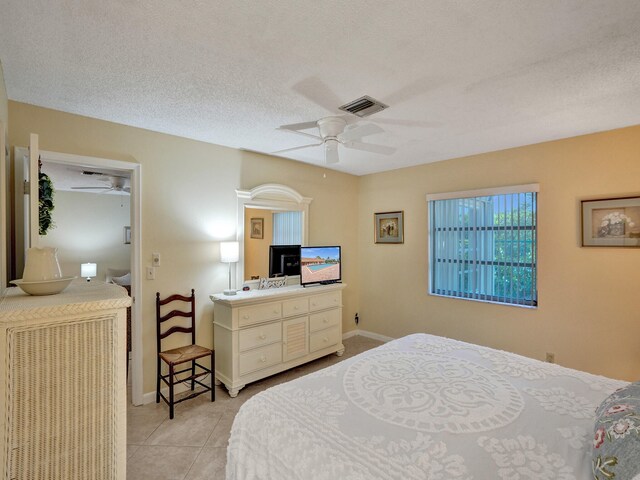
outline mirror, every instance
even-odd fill
[[[265,184],[249,190],[236,190],[238,201],[238,222],[237,229],[240,246],[240,259],[237,265],[236,276],[238,288],[244,283],[251,281],[251,276],[256,275],[265,277],[268,273],[269,247],[272,242],[272,217],[274,212],[288,212],[297,211],[301,212],[301,245],[307,245],[308,232],[309,205],[313,199],[301,195],[296,191],[287,186],[276,184]],[[261,233],[263,238],[259,238]],[[258,219],[262,219],[261,223]]]

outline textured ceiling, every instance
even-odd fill
[[[390,156],[340,149],[341,161],[330,168],[359,175],[626,126],[640,123],[640,0],[486,0],[472,1],[398,0],[394,2],[292,0],[163,2],[119,0],[2,0],[0,19],[0,52],[9,99],[237,148],[267,153],[309,143],[305,137],[276,129],[279,125],[304,122],[339,113],[337,107],[362,95],[371,95],[391,107],[362,121],[350,115],[350,121],[378,123],[385,131],[364,140],[397,148]],[[324,149],[318,147],[281,154],[292,159],[324,166]]]

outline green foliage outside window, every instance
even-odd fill
[[[49,230],[54,227],[52,216],[52,212],[54,209],[54,201],[53,203],[54,191],[53,184],[49,176],[39,171],[39,235],[46,235]]]

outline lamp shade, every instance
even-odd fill
[[[235,241],[230,242],[220,242],[220,261],[226,263],[234,263],[239,261],[239,242]]]
[[[95,263],[83,263],[85,264],[81,264],[81,277],[88,278],[95,277],[97,274],[97,264]]]

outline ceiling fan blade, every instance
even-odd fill
[[[96,171],[88,170],[78,170],[73,168],[69,168],[70,171],[77,172],[82,175],[89,176],[96,176],[103,177],[106,179],[113,177],[127,179],[130,177],[127,175],[120,175],[116,173],[108,173]]]
[[[317,128],[317,122],[315,121],[312,121],[308,122],[304,122],[292,124],[282,125],[278,128],[280,129],[293,130],[304,130],[313,128]]]
[[[313,144],[306,145],[289,148],[272,152],[271,151],[272,154],[281,153],[298,150],[306,148],[318,146],[322,145],[322,141],[321,143]]]
[[[292,89],[317,105],[331,112],[338,112],[338,107],[344,103],[323,81],[316,77],[309,77],[293,85]]]
[[[368,124],[359,125],[353,128],[347,129],[341,134],[338,137],[340,141],[344,142],[348,142],[352,140],[359,139],[365,136],[385,132],[382,128],[374,124],[370,123]]]
[[[105,186],[103,187],[71,187],[71,189],[84,190],[90,190],[95,189],[108,190],[112,188],[110,187]]]
[[[443,126],[443,122],[437,121],[429,121],[407,120],[400,119],[380,118],[376,118],[371,120],[381,124],[414,127],[434,128],[438,128]]]
[[[347,148],[357,149],[374,153],[389,155],[395,152],[397,148],[382,145],[359,142],[355,141],[344,143],[344,145]]]
[[[312,138],[316,140],[321,140],[323,139],[319,136],[304,132],[296,130],[286,128],[285,129],[283,125],[282,127],[278,127],[278,130],[281,130],[287,132],[294,133],[299,135],[303,135],[303,136]]]

